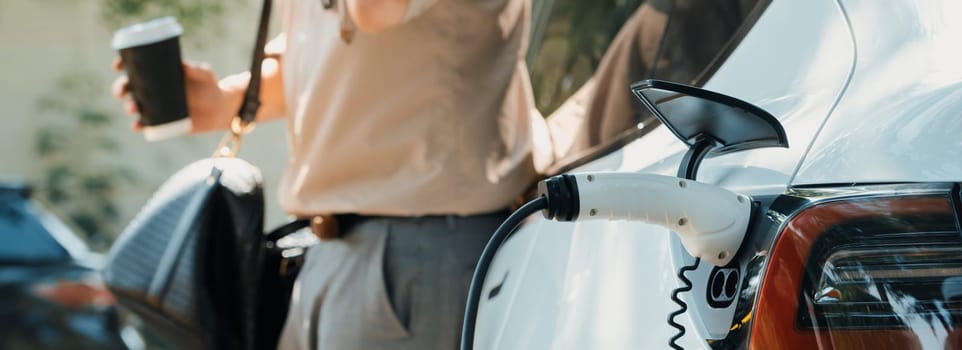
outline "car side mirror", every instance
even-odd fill
[[[665,126],[683,142],[689,146],[689,150],[679,168],[678,177],[694,180],[701,160],[706,157],[764,147],[788,147],[787,137],[783,127],[773,115],[754,105],[730,96],[686,85],[658,80],[644,80],[631,85],[632,92]]]

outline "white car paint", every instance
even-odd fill
[[[873,0],[846,0],[841,2],[849,14],[858,44],[858,62],[850,87],[817,139],[793,183],[798,184],[917,181],[957,181],[962,179],[962,97],[962,22],[957,18],[962,11],[962,1],[887,1],[883,7]]]
[[[665,228],[641,223],[597,221],[562,223],[533,218],[502,246],[491,265],[483,289],[475,336],[475,349],[662,349],[677,331],[666,323],[668,315],[679,307],[669,299],[672,291],[680,285],[675,273],[693,260]],[[697,180],[749,195],[783,193],[811,142],[844,91],[855,63],[855,48],[843,10],[832,0],[790,1],[775,0],[705,87],[759,105],[780,119],[788,134],[790,149],[758,149],[704,160]],[[674,175],[685,148],[673,135],[662,127],[616,152],[584,166],[576,171],[620,171]],[[690,305],[689,312],[677,318],[689,331],[678,343],[688,349],[707,348],[705,340],[723,338],[731,323],[733,309],[709,309],[704,298],[690,297],[705,290],[710,264],[703,263],[698,270],[687,274],[694,283],[694,292],[680,294]],[[497,298],[487,298],[494,285],[502,285]]]

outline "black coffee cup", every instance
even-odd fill
[[[160,140],[184,134],[190,131],[192,126],[188,114],[179,38],[183,30],[174,17],[164,17],[123,28],[115,32],[112,42],[113,48],[118,51],[129,79],[129,89],[140,113],[140,123],[143,127],[145,139],[149,141]]]

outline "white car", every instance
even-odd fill
[[[676,190],[651,183],[678,175],[691,136],[648,118],[594,121],[594,125],[627,125],[631,127],[573,137],[564,151],[578,162],[563,168],[581,186],[591,179],[655,187],[642,191],[625,184],[619,191],[592,195],[593,208],[575,208],[578,217],[567,223],[532,215],[502,244],[488,251],[491,259],[476,287],[477,315],[466,317],[467,347],[477,349],[935,349],[962,348],[962,189],[962,0],[812,0],[730,1],[694,0],[645,3],[616,38],[578,104],[561,104],[560,110],[580,109],[583,120],[597,118],[612,108],[594,108],[616,93],[638,102],[644,93],[616,80],[606,88],[604,66],[651,63],[642,73],[612,70],[634,81],[652,77],[689,84],[754,105],[773,116],[784,129],[785,144],[774,141],[759,148],[711,153],[698,165],[694,185],[749,198],[749,209],[711,197],[681,198]],[[697,243],[701,217],[746,220],[732,252],[721,247],[733,240]],[[667,39],[675,29],[680,39],[719,36],[708,60],[692,67],[658,69],[683,61],[699,47],[682,42],[675,49]],[[738,7],[737,26],[721,34],[713,24],[730,13],[684,18],[691,3]],[[725,116],[683,108],[664,108],[665,119],[712,124]],[[697,91],[679,96],[720,104],[747,113],[738,102],[704,99]],[[615,212],[636,207],[657,217]],[[708,126],[722,134],[745,131],[730,127]],[[641,58],[619,60],[619,54],[640,52]],[[651,26],[663,29],[651,46]],[[681,200],[687,207],[658,210]],[[652,57],[645,57],[645,46],[658,48]],[[583,205],[591,190],[580,188]],[[706,256],[697,263],[691,252]]]

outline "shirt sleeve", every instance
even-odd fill
[[[425,12],[438,1],[436,0],[410,0],[408,6],[407,11],[404,17],[405,22],[410,20]]]

